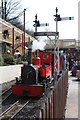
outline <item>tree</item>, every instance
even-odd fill
[[[2,14],[2,19],[4,19],[8,22],[9,22],[13,25],[17,27],[22,30],[24,30],[24,26],[21,21],[20,18],[23,14],[23,10],[24,11],[21,6],[21,1],[23,0],[1,0],[2,6],[1,5],[0,10]],[[28,29],[28,30],[25,31],[30,34],[32,37],[33,35],[33,31],[32,31]]]
[[[21,15],[22,17],[23,11],[21,9],[21,3],[20,5],[21,1],[22,0],[1,0],[1,4],[0,11],[2,13],[1,16],[2,14],[2,19],[4,19],[8,22],[9,22],[15,26],[21,29],[22,31],[21,27],[22,29],[22,24],[20,20]]]
[[[16,19],[20,17],[22,14],[21,7],[21,3],[20,5],[21,0],[1,0],[2,6],[2,11],[1,9],[2,14],[2,18],[9,22],[11,22],[11,21]]]

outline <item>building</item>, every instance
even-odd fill
[[[4,20],[0,18],[0,45],[1,47],[0,48],[2,48],[1,51],[2,54],[7,54],[7,52],[10,52],[13,56],[16,50],[18,50],[22,55],[24,52],[24,48],[26,53],[27,50],[28,49],[26,49],[28,45],[29,41],[31,43],[35,40],[37,40],[35,38],[30,35],[26,33],[25,34],[25,48],[24,45],[24,31],[22,31],[16,27],[12,25]]]
[[[57,41],[54,39],[50,40],[46,40],[46,41],[45,49],[54,49],[55,47],[55,43],[57,48],[58,45],[60,49],[67,49],[74,48],[78,48],[78,41],[75,39],[58,39]]]

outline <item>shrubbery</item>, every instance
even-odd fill
[[[0,66],[4,65],[4,61],[1,55],[0,57]]]
[[[11,65],[19,64],[23,64],[24,60],[25,61],[27,62],[28,60],[28,56],[26,55],[24,59],[24,55],[19,56],[21,57],[14,58],[13,56],[6,54],[8,55],[4,55],[2,56],[4,57],[0,56],[0,66]]]
[[[28,55],[25,55],[25,58],[24,55],[21,55],[21,61],[28,61]]]
[[[16,61],[13,56],[6,56],[8,55],[4,56],[4,65],[15,65],[16,63]]]

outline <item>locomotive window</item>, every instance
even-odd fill
[[[46,54],[44,54],[43,59],[48,59],[48,55]]]

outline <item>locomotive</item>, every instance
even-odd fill
[[[40,51],[39,53],[38,51],[38,57],[34,57],[32,58],[32,62],[27,64],[23,65],[23,67],[21,67],[21,79],[17,80],[19,79],[17,79],[15,84],[13,85],[12,86],[12,92],[14,95],[21,96],[37,97],[40,97],[46,90],[46,85],[50,82],[51,78],[54,74],[54,55],[51,54],[51,52],[47,52],[43,51],[45,52]],[[60,71],[62,70],[61,63],[61,57],[60,60]]]

